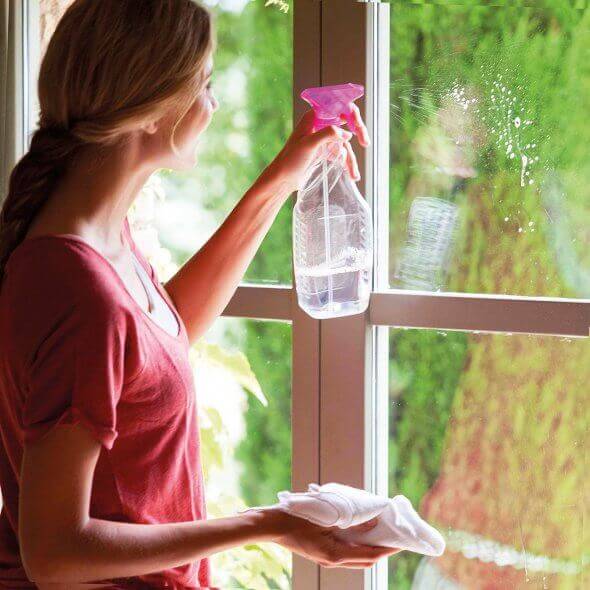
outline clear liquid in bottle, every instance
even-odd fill
[[[324,319],[363,313],[368,305],[371,285],[373,253],[371,211],[342,164],[337,160],[329,161],[325,153],[311,169],[299,193],[293,216],[294,264],[298,304],[311,316],[317,319]]]

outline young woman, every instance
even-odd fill
[[[277,511],[251,511],[224,518],[206,520],[194,386],[187,353],[189,345],[203,335],[225,307],[278,212],[323,144],[336,144],[335,157],[346,158],[350,175],[358,179],[357,165],[349,141],[351,134],[336,126],[314,133],[310,112],[303,117],[282,150],[257,179],[212,238],[163,286],[131,238],[126,213],[146,179],[158,168],[191,169],[196,144],[218,106],[209,84],[215,43],[210,12],[191,0],[76,0],[66,12],[50,42],[39,75],[40,121],[29,151],[15,167],[0,218],[0,427],[1,431],[0,470],[3,505],[0,521],[0,586],[12,588],[137,587],[195,588],[211,586],[209,555],[245,543],[273,541],[322,565],[365,569],[394,550],[343,544],[334,538],[331,531]],[[362,146],[368,145],[367,129],[356,111]]]

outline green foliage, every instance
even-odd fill
[[[193,348],[201,354],[207,357],[209,364],[220,366],[230,373],[235,381],[241,385],[247,391],[253,394],[263,406],[267,406],[268,402],[256,377],[252,371],[247,358],[242,352],[230,352],[226,351],[217,345],[203,341],[199,341]]]
[[[283,12],[287,13],[288,12],[290,7],[288,2],[284,0],[266,0],[265,5],[266,6],[275,6],[280,10]]]
[[[390,404],[389,467],[390,479],[390,495],[401,493],[406,495],[416,507],[438,477],[443,448],[443,442],[451,411],[452,404],[465,361],[467,348],[467,336],[460,333],[410,330],[398,330],[391,333]],[[404,552],[390,560],[390,588],[397,590],[410,590],[414,572],[420,560],[419,556]]]
[[[254,371],[260,381],[269,401],[269,407],[264,407],[251,398],[248,403],[246,422],[248,435],[241,443],[235,454],[245,467],[241,481],[244,500],[251,506],[277,502],[277,491],[291,489],[291,325],[275,322],[252,322],[247,331],[246,353]]]
[[[285,14],[276,10],[265,9],[261,3],[251,3],[243,13],[241,26],[246,38],[256,39],[256,43],[248,44],[249,69],[246,90],[247,94],[248,134],[252,139],[249,163],[252,178],[256,177],[282,149],[292,130],[292,72],[293,64],[292,13]],[[263,282],[290,283],[292,278],[291,263],[291,208],[287,202],[279,213],[246,274],[246,281]]]

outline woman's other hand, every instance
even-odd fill
[[[282,513],[281,533],[275,536],[273,540],[291,551],[328,568],[340,567],[353,569],[370,568],[380,559],[399,552],[400,550],[394,548],[351,544],[335,537],[334,532],[342,529],[336,527],[324,527],[316,525],[304,519],[293,516],[287,513]],[[350,530],[367,531],[373,528],[378,522],[378,517],[361,524],[350,528]]]
[[[305,173],[309,167],[318,157],[320,148],[325,145],[329,145],[331,149],[331,158],[339,158],[346,163],[347,170],[351,178],[355,181],[361,180],[357,161],[350,142],[354,134],[333,124],[313,133],[314,111],[309,109],[301,118],[283,148],[262,174],[258,181],[267,182],[275,186],[281,186],[286,194],[290,194],[298,189]],[[370,143],[367,129],[361,117],[357,106],[353,105],[353,116],[360,144],[365,148]],[[345,123],[344,116],[341,123]]]

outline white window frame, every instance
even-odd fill
[[[417,292],[388,289],[389,63],[389,5],[377,0],[293,0],[294,22],[293,122],[297,122],[307,107],[298,95],[306,87],[353,81],[365,85],[366,95],[359,103],[373,142],[368,149],[356,150],[362,177],[358,185],[372,208],[375,226],[375,266],[373,290],[366,314],[322,321],[309,317],[299,308],[294,287],[241,284],[222,315],[226,316],[291,322],[293,330],[292,417],[292,489],[305,491],[309,482],[338,481],[387,495],[387,458],[388,416],[387,405],[388,327],[402,327],[496,333],[514,333],[574,337],[589,337],[590,301],[537,297]],[[17,85],[16,104],[28,105],[22,112],[17,143],[22,154],[37,114],[35,90],[38,67],[39,11],[38,0],[22,0],[22,59],[21,83]],[[369,571],[321,568],[309,561],[294,555],[293,590],[385,590],[388,584],[386,559]]]

